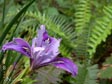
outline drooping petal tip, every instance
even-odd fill
[[[66,58],[58,58],[53,62],[55,63],[53,63],[55,67],[62,69],[72,74],[72,76],[74,76],[75,77],[78,73],[78,68],[76,64],[73,64],[75,63],[71,60]]]
[[[5,44],[2,46],[2,51],[4,52],[10,48],[8,47],[14,43],[10,42]]]

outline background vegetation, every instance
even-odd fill
[[[66,57],[72,59],[77,64],[79,69],[78,71],[78,75],[74,78],[69,74],[63,71],[50,66],[39,69],[39,70],[31,75],[26,74],[27,70],[27,67],[29,67],[29,62],[27,58],[22,56],[18,53],[11,51],[4,53],[0,51],[0,84],[55,84],[112,84],[112,29],[112,0],[0,0],[0,48],[1,48],[3,44],[11,40],[15,37],[19,37],[23,38],[29,42],[31,43],[32,38],[35,36],[40,25],[43,24],[47,27],[48,33],[52,36],[59,38],[62,38],[62,40],[60,48],[60,56]],[[14,69],[13,66],[16,61],[17,65]]]

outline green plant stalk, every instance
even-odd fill
[[[12,78],[14,70],[16,66],[16,64],[15,65],[14,63],[13,68],[8,77],[8,78]],[[22,56],[21,54],[18,58],[17,56],[15,63],[17,63],[19,62]],[[4,84],[9,84],[13,81],[8,81]]]
[[[0,82],[2,82],[2,79],[3,79],[3,73],[5,72],[3,71],[3,64],[2,64],[2,59],[4,58],[4,53],[2,52],[0,53]],[[1,83],[0,84],[1,84]]]
[[[30,66],[28,65],[29,66],[25,67],[24,71],[23,69],[22,71],[16,78],[9,83],[10,84],[14,84],[26,75],[28,75],[30,73],[31,74],[32,73],[31,70]]]

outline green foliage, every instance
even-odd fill
[[[90,0],[79,0],[77,5],[76,6],[75,19],[75,23],[76,29],[75,27],[76,31],[76,32],[78,36],[82,33],[84,32],[84,29],[85,31],[90,20],[91,15],[90,12],[91,12],[90,9]]]
[[[89,24],[88,27],[87,25],[85,29],[81,29],[82,33],[81,35],[77,37],[77,45],[76,49],[78,57],[79,56],[89,56],[89,58],[92,58],[94,53],[95,53],[96,49],[96,48],[101,42],[106,40],[107,36],[111,34],[112,27],[111,23],[112,25],[111,21],[112,21],[111,17],[112,11],[112,7],[110,6],[105,6],[102,13],[104,14],[103,16],[98,19],[96,19],[94,24]],[[84,14],[85,13],[81,14],[84,15]],[[84,26],[85,25],[81,26],[84,27]],[[92,25],[94,26],[91,26]]]
[[[32,80],[30,77],[26,77],[24,78],[23,79],[22,84],[34,84],[32,83],[36,82],[36,80]]]
[[[1,21],[2,22],[1,26],[2,25],[1,27],[4,27],[4,31],[2,32],[0,33],[2,33],[0,37],[0,45],[1,47],[2,43],[10,30],[11,30],[12,27],[15,23],[17,20],[19,23],[20,19],[20,17],[24,14],[22,13],[26,13],[25,12],[30,5],[35,1],[33,0],[31,1],[22,8],[20,12],[16,14],[14,18],[10,21],[6,27],[6,29],[4,25],[5,15],[4,17],[5,13],[4,11],[3,13],[3,17]],[[9,62],[9,64],[6,63],[4,63],[5,57],[4,53],[2,52],[0,52],[0,83],[3,84],[4,80],[4,74],[6,71],[9,66],[10,68],[10,65],[8,65],[12,62],[15,60],[15,56],[11,61],[11,56],[10,59],[7,59],[10,57],[6,58],[6,62]],[[13,37],[12,34],[9,38],[9,40]],[[5,7],[5,3],[6,3],[4,0],[4,5]],[[13,72],[11,70],[10,74]],[[3,8],[4,10],[5,12],[5,8]],[[7,82],[10,80],[5,81]],[[4,66],[5,68],[6,69],[3,68]],[[14,27],[16,28],[18,27]],[[15,30],[17,29],[13,29]],[[18,25],[17,24],[17,26],[18,26]],[[10,76],[11,75],[9,75],[9,76]],[[8,78],[8,77],[7,76],[7,78]]]
[[[77,46],[75,50],[76,54],[79,56],[88,56],[87,50],[88,48],[87,44],[89,40],[89,37],[91,30],[89,26],[90,19],[91,17],[90,4],[90,0],[79,0],[79,1],[76,7],[75,18],[76,16],[75,20],[75,24],[76,28],[75,27],[77,36],[76,42]]]
[[[58,15],[59,14],[57,9],[53,7],[49,7],[46,11],[45,9],[45,14],[52,15]],[[51,12],[52,12],[52,13],[51,14]]]
[[[96,48],[101,42],[106,40],[107,36],[111,34],[112,27],[111,23],[112,24],[111,20],[112,22],[112,16],[111,18],[112,12],[112,6],[107,6],[106,8],[105,6],[103,10],[104,16],[98,20],[96,20],[96,23],[93,29],[92,30],[89,40],[90,39],[89,43],[88,41],[88,47],[90,47],[90,49],[88,49],[88,52],[91,57],[92,57],[93,53],[95,53]]]
[[[58,84],[63,80],[59,79],[62,77],[60,76],[63,72],[63,71],[56,68],[50,66],[49,68],[48,66],[43,68],[42,68],[37,71],[37,75],[38,74],[36,78],[37,82],[36,84]]]
[[[70,78],[69,76],[63,79],[66,79],[67,82],[69,82],[69,84],[75,84],[73,83],[78,84],[98,84],[97,78],[98,70],[99,72],[98,67],[99,66],[95,65],[88,66],[82,65],[80,64],[78,67],[79,71],[78,69],[78,73],[77,77],[73,78]]]
[[[94,65],[86,67],[84,65],[80,65],[79,68],[79,72],[77,73],[79,73],[75,80],[76,82],[76,84],[98,84],[97,81],[96,77],[97,79],[98,67],[97,65]],[[74,84],[74,83],[75,82],[71,83]]]
[[[100,70],[100,78],[103,79],[111,79],[112,77],[112,72],[111,74],[112,68],[112,67],[107,67],[106,69],[102,70]]]
[[[107,58],[105,62],[102,64],[112,64],[112,54],[111,56]]]
[[[102,79],[111,79],[112,77],[112,72],[111,74],[112,68],[112,56],[110,56],[110,58],[109,56],[103,64],[103,67],[102,68],[99,72],[99,77]]]
[[[1,45],[3,41],[6,36],[6,35],[10,30],[13,25],[20,17],[27,9],[34,1],[35,0],[33,0],[27,4],[20,12],[16,15],[8,25],[1,36],[0,43]]]

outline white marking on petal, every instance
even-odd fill
[[[49,38],[45,40],[45,43],[49,44],[50,42],[50,38]]]
[[[34,47],[33,49],[33,53],[40,51],[42,51],[46,49],[43,47]]]

